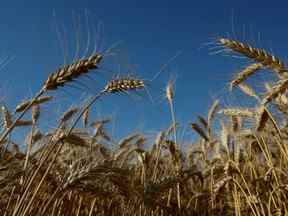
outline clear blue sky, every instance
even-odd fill
[[[0,18],[1,39],[0,44],[0,57],[15,56],[13,60],[1,70],[1,93],[11,109],[21,100],[30,96],[38,90],[48,74],[63,64],[63,55],[57,38],[52,11],[56,12],[58,26],[67,30],[67,41],[75,47],[75,30],[73,30],[73,13],[84,17],[84,9],[88,9],[90,14],[90,26],[96,26],[98,21],[104,22],[104,48],[119,40],[123,41],[120,52],[121,73],[125,75],[125,63],[134,65],[135,73],[141,77],[149,79],[173,56],[178,52],[183,52],[151,86],[152,95],[161,96],[165,84],[171,74],[177,76],[175,105],[177,119],[184,125],[194,120],[197,114],[205,114],[214,97],[225,95],[223,90],[233,75],[246,61],[215,55],[209,55],[208,47],[198,49],[217,36],[226,36],[228,31],[231,37],[246,41],[270,50],[286,60],[288,30],[287,25],[288,16],[287,9],[288,1],[169,1],[112,1],[108,0],[100,1],[78,1],[74,0],[60,1],[53,0],[47,1],[1,1]],[[117,136],[128,133],[134,130],[155,131],[168,126],[170,119],[168,107],[164,100],[156,100],[156,104],[151,104],[146,96],[142,100],[121,96],[121,101],[115,97],[103,100],[95,105],[94,113],[100,116],[116,115],[115,132]],[[51,116],[54,112],[63,111],[71,104],[80,102],[74,98],[81,98],[82,93],[71,88],[65,88],[56,94],[57,98],[53,105],[53,111],[51,106],[44,108]],[[47,113],[43,117],[47,126],[52,127],[53,122]],[[91,81],[83,80],[93,91],[97,89]],[[98,87],[104,85],[105,79],[95,83]],[[85,46],[86,40],[82,37],[81,46]],[[106,67],[115,70],[114,66],[108,64]],[[230,101],[241,101],[232,96]],[[93,79],[97,80],[100,76],[92,75]],[[74,55],[71,49],[68,54]],[[230,24],[234,19],[234,27]],[[85,27],[85,21],[80,24]],[[260,32],[261,38],[257,39]]]

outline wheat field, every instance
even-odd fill
[[[97,100],[109,100],[108,95],[114,94],[122,97],[135,91],[142,91],[147,88],[146,81],[129,75],[115,78],[104,83],[104,88],[90,98],[84,105],[70,108],[57,120],[57,127],[49,131],[40,131],[42,104],[53,101],[59,88],[64,88],[86,74],[96,71],[105,60],[107,53],[94,53],[86,58],[79,59],[58,69],[49,75],[38,92],[30,99],[15,105],[15,111],[10,111],[6,106],[2,105],[2,129],[0,137],[0,214],[4,216],[51,215],[85,215],[90,216],[123,215],[164,215],[288,215],[288,131],[287,127],[288,109],[287,89],[288,85],[288,69],[281,59],[260,48],[227,38],[219,38],[214,42],[224,50],[247,57],[250,63],[230,81],[230,90],[238,88],[249,98],[255,100],[255,107],[222,107],[220,101],[215,100],[206,116],[198,116],[198,122],[191,122],[189,126],[192,132],[196,134],[193,144],[186,149],[181,148],[181,143],[177,138],[178,124],[175,117],[174,104],[174,84],[171,80],[166,86],[166,98],[171,114],[171,123],[166,129],[159,132],[155,140],[148,139],[144,133],[131,134],[118,141],[115,149],[103,144],[113,139],[105,129],[105,125],[110,123],[110,119],[90,119],[91,106],[97,106]],[[244,82],[256,73],[261,73],[265,70],[271,71],[278,81],[261,83],[266,92],[258,92]],[[10,134],[18,127],[24,127],[29,130],[22,148],[10,140]],[[148,149],[143,146],[149,141]]]

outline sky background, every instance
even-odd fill
[[[119,138],[134,131],[143,131],[152,135],[170,125],[169,107],[163,97],[165,85],[171,77],[176,77],[175,107],[177,120],[186,128],[189,122],[195,121],[197,114],[205,115],[214,99],[219,98],[224,106],[235,104],[239,106],[246,105],[243,95],[237,93],[227,93],[227,84],[235,72],[247,64],[247,60],[233,58],[221,55],[211,55],[209,48],[215,48],[217,44],[206,46],[218,37],[228,37],[250,43],[258,47],[262,47],[287,60],[287,41],[288,31],[287,24],[288,16],[287,9],[288,1],[278,1],[274,4],[269,1],[158,1],[94,1],[77,1],[73,0],[61,1],[52,0],[48,1],[16,1],[12,0],[1,2],[0,15],[1,38],[0,43],[0,56],[3,60],[8,57],[14,58],[0,70],[1,76],[1,96],[11,110],[24,99],[30,97],[38,91],[50,72],[52,72],[63,65],[64,57],[61,47],[66,40],[68,46],[68,62],[72,62],[76,44],[75,36],[77,32],[72,26],[79,23],[81,36],[80,43],[82,55],[87,42],[87,32],[96,28],[99,22],[103,23],[99,40],[96,36],[91,38],[91,50],[95,43],[99,43],[102,47],[107,48],[117,41],[122,41],[116,56],[106,58],[103,67],[108,72],[104,75],[91,74],[91,78],[80,79],[81,83],[76,82],[74,87],[66,87],[54,93],[56,99],[50,106],[43,106],[42,126],[49,128],[55,127],[55,114],[59,115],[72,105],[83,103],[87,95],[101,89],[113,74],[119,73],[125,75],[129,71],[141,78],[149,80],[174,56],[179,52],[182,54],[169,64],[156,80],[148,81],[148,87],[154,99],[154,104],[150,101],[148,96],[143,93],[140,99],[137,95],[125,96],[108,96],[95,104],[93,110],[93,118],[103,118],[111,116],[115,119],[109,131]],[[88,10],[89,24],[87,29],[84,10]],[[268,78],[266,74],[256,77],[262,81]],[[186,136],[193,136],[191,130],[186,130]],[[86,94],[76,88],[86,88]],[[61,40],[57,39],[57,27],[59,31]],[[80,21],[75,21],[80,16]]]

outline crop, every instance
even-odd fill
[[[35,96],[16,105],[14,112],[10,112],[6,106],[2,106],[2,130],[0,137],[0,215],[90,215],[225,215],[288,215],[288,131],[287,127],[288,111],[287,89],[288,85],[287,69],[283,61],[266,51],[241,42],[225,38],[221,38],[215,41],[226,49],[244,56],[254,62],[237,74],[230,83],[231,89],[239,88],[247,95],[255,98],[255,107],[221,107],[221,101],[215,100],[206,117],[198,115],[196,122],[190,122],[191,131],[197,135],[189,149],[180,149],[181,144],[177,136],[178,125],[174,108],[174,98],[178,96],[174,88],[174,82],[169,81],[166,88],[166,100],[171,112],[171,125],[160,131],[155,139],[150,144],[148,149],[143,146],[149,140],[144,133],[131,134],[119,141],[114,141],[104,127],[111,119],[94,120],[90,119],[90,108],[100,99],[109,100],[108,95],[114,94],[122,97],[126,94],[144,90],[147,86],[145,80],[129,76],[118,77],[103,84],[103,89],[89,99],[83,106],[69,108],[57,121],[57,127],[49,132],[40,131],[42,105],[54,100],[60,87],[65,88],[67,84],[74,82],[80,77],[98,68],[106,58],[105,54],[95,53],[88,58],[80,59],[57,70],[49,75],[39,92]],[[263,84],[266,90],[264,94],[256,92],[244,82],[260,70],[271,70],[278,79],[275,84]],[[10,135],[18,127],[31,128],[25,140],[25,149],[10,141]],[[117,142],[116,148],[107,148],[106,142]],[[28,115],[31,110],[31,119],[22,119]],[[56,94],[53,97],[49,95],[52,90]],[[79,123],[81,119],[83,123],[83,128]]]

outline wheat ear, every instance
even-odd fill
[[[264,68],[263,67],[262,63],[255,63],[246,67],[246,68],[236,75],[236,76],[230,83],[230,90],[232,90],[232,88],[238,85],[244,81],[250,76],[254,74],[254,73],[262,68]]]
[[[230,49],[243,55],[257,62],[262,64],[262,65],[267,67],[280,74],[287,71],[285,67],[285,64],[277,57],[269,53],[263,49],[255,48],[247,44],[242,43],[238,41],[232,40],[225,38],[220,38],[218,41],[225,47]]]
[[[43,88],[46,90],[54,90],[61,86],[63,86],[68,82],[70,82],[74,80],[80,76],[85,74],[89,72],[90,70],[97,69],[98,65],[101,61],[103,57],[101,54],[97,54],[93,55],[88,58],[79,60],[71,64],[69,64],[59,69],[55,72],[50,74],[48,78],[45,82]]]
[[[143,80],[131,78],[132,77],[123,77],[125,78],[115,79],[114,79],[107,83],[107,84],[104,89],[105,92],[109,93],[113,93],[128,92],[126,91],[141,89],[145,87],[144,82]]]
[[[42,96],[40,97],[34,101],[33,105],[38,105],[49,101],[54,97],[50,96]],[[31,102],[31,100],[27,100],[23,102],[16,106],[16,107],[15,111],[17,112],[21,112],[26,108],[28,107]]]
[[[223,109],[219,111],[218,112],[218,113],[223,114],[226,116],[239,116],[249,118],[253,118],[255,117],[255,113],[254,110],[244,108],[240,109],[242,108],[225,108],[227,109]]]
[[[288,79],[283,79],[285,80],[280,80],[276,83],[277,84],[273,86],[268,92],[262,101],[262,104],[266,104],[270,102],[271,100],[275,99],[278,95],[282,94],[287,90],[288,86]]]

